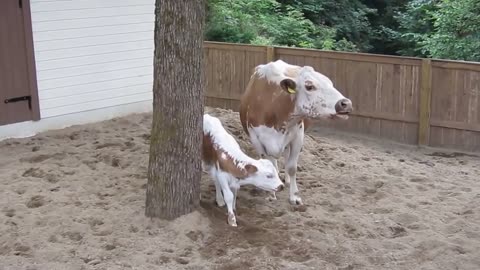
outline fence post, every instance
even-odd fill
[[[275,48],[272,46],[267,46],[266,56],[267,60],[267,63],[275,60]]]
[[[430,125],[431,103],[432,81],[432,70],[431,59],[423,59],[421,67],[421,86],[420,90],[419,113],[418,140],[418,145],[429,145]]]

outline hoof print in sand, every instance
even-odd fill
[[[186,232],[186,236],[191,240],[195,242],[200,239],[203,239],[203,233],[200,231],[191,231],[187,233]]]
[[[30,257],[31,255],[31,249],[29,246],[18,243],[16,243],[14,247],[14,251],[13,254],[17,256]]]
[[[29,208],[37,208],[42,206],[46,204],[46,200],[45,200],[44,196],[38,195],[36,195],[32,197],[27,201],[26,206]]]
[[[297,212],[306,212],[307,210],[307,206],[305,205],[300,205],[296,204],[298,205],[292,205],[292,207],[291,205],[292,211]]]
[[[116,247],[116,245],[112,244],[108,244],[104,246],[105,250],[110,251],[115,249]]]
[[[189,261],[184,258],[178,257],[174,260],[178,263],[184,265],[189,264]]]
[[[10,217],[16,216],[15,215],[15,209],[6,209],[2,212],[4,212],[5,216]]]
[[[46,174],[42,169],[38,168],[29,168],[21,175],[24,177],[28,177],[41,178],[45,177]]]
[[[401,226],[397,225],[398,226],[390,226],[389,229],[391,233],[391,238],[393,238],[402,237],[407,235],[407,232],[405,228]]]
[[[28,168],[22,175],[23,177],[27,177],[40,178],[44,179],[51,183],[55,183],[59,181],[56,175],[55,175],[51,173],[47,173],[41,169],[39,168]]]
[[[62,232],[62,237],[67,238],[75,242],[77,242],[83,239],[83,237],[81,233],[79,232],[64,232],[63,234]]]

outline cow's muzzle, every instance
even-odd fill
[[[352,112],[353,110],[353,108],[351,100],[344,98],[345,99],[340,99],[335,105],[335,110],[337,114],[348,114]]]

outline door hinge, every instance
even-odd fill
[[[18,0],[19,8],[23,8],[23,0]]]
[[[28,106],[30,110],[32,109],[31,98],[31,96],[20,96],[22,97],[17,97],[6,99],[4,101],[5,104],[17,102],[24,101],[28,101]]]

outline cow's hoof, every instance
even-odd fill
[[[222,207],[225,206],[225,202],[224,201],[220,201],[220,203],[217,199],[215,202],[215,203],[218,207]]]
[[[302,199],[298,196],[293,196],[289,198],[289,200],[290,204],[295,205],[303,205]]]
[[[278,199],[275,197],[270,196],[265,198],[266,201],[271,201],[269,202],[274,201],[275,201]]]
[[[237,225],[236,218],[234,214],[228,214],[228,218],[227,221],[229,225],[233,227],[237,227]]]
[[[225,206],[226,203],[225,202],[223,198],[224,197],[218,197],[215,199],[215,203],[218,207],[222,207]]]

